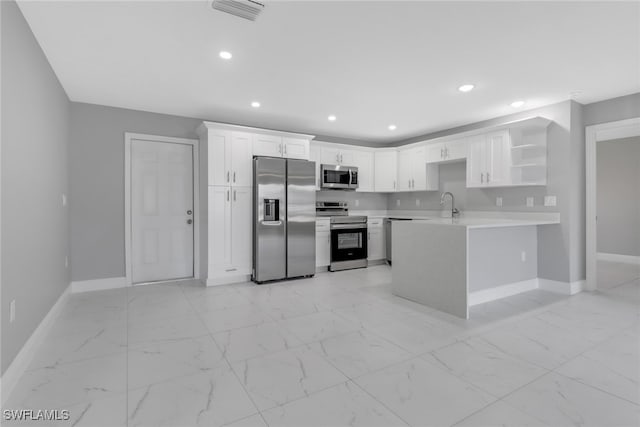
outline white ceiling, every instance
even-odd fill
[[[520,98],[527,102],[523,110],[568,99],[571,91],[582,91],[574,98],[583,104],[640,91],[640,3],[548,2],[537,3],[328,1],[270,1],[255,23],[212,10],[207,0],[192,1],[100,2],[20,2],[20,7],[71,100],[241,124],[354,139],[378,143],[390,142],[514,112],[509,103]],[[477,89],[465,95],[456,90],[462,83],[474,83]],[[228,62],[217,57],[220,50],[230,51],[234,57]],[[262,102],[259,110],[249,107],[253,99]],[[334,123],[326,119],[331,113],[338,117]],[[393,133],[386,128],[392,123],[398,126]]]

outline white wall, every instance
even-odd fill
[[[640,137],[634,137],[597,143],[597,251],[601,253],[607,253],[632,256],[640,256]]]

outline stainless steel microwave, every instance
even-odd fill
[[[358,188],[358,168],[353,166],[332,165],[322,164],[321,167],[321,189],[331,189],[354,190]]]

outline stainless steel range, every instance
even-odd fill
[[[367,216],[353,216],[349,215],[347,202],[316,202],[316,216],[330,216],[330,231],[331,239],[330,262],[329,271],[336,271],[357,268],[363,268],[368,266],[367,257],[368,253],[367,240]]]
[[[367,216],[338,216],[331,217],[330,224],[331,246],[329,271],[334,271],[358,268],[364,268],[368,266],[367,259],[368,250],[367,243]]]

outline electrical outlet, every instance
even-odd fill
[[[399,198],[398,200],[397,198],[396,202],[396,206],[398,206],[399,207],[401,203]]]
[[[15,300],[12,300],[10,304],[10,323],[14,322],[15,318]]]
[[[503,206],[503,198],[501,197],[496,197],[496,206],[501,207]]]
[[[529,207],[533,207],[534,205],[534,198],[532,197],[527,197],[526,200],[526,206]]]
[[[65,256],[65,268],[68,268],[69,264],[69,260],[68,256]]]
[[[357,198],[355,201],[355,207],[358,207],[359,205],[359,201]]]
[[[555,207],[557,204],[557,200],[556,196],[545,196],[544,199],[544,206]]]
[[[63,207],[67,205],[67,197],[65,193],[62,193],[62,205]]]
[[[416,199],[415,203],[417,207],[420,206],[421,202],[420,199]]]
[[[521,254],[521,260],[522,262],[526,262],[526,251],[522,251]]]

